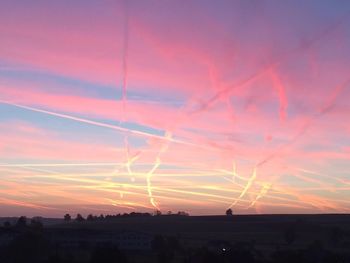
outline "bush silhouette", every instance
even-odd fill
[[[64,215],[64,221],[68,222],[72,220],[71,219],[70,213],[69,215],[68,213]]]
[[[84,218],[81,214],[77,214],[76,219],[74,219],[78,222],[82,222],[86,220]]]
[[[16,223],[16,227],[19,228],[25,228],[27,225],[27,218],[24,216],[20,216],[22,217],[19,217]]]

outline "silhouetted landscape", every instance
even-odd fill
[[[0,263],[350,263],[350,0],[35,0],[0,0]]]
[[[8,263],[33,262],[71,262],[195,262],[280,263],[296,262],[303,263],[337,263],[350,262],[350,215],[333,214],[317,215],[232,215],[232,211],[228,211],[222,216],[190,216],[185,212],[161,214],[159,211],[153,214],[147,213],[137,213],[110,215],[89,215],[85,217],[79,214],[74,217],[68,214],[64,215],[61,219],[49,219],[37,217],[29,219],[25,217],[15,218],[2,218],[3,225],[0,230],[0,262]]]

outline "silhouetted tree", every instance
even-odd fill
[[[71,218],[70,213],[69,215],[68,213],[64,215],[64,221],[67,222],[71,221]]]
[[[20,216],[22,217],[19,217],[16,223],[16,227],[19,228],[25,228],[27,225],[27,218],[24,216]]]
[[[85,220],[83,216],[81,214],[77,214],[76,219],[74,219],[78,222],[83,222]]]
[[[232,216],[233,214],[233,212],[231,208],[230,208],[226,210],[226,215],[228,216]]]
[[[30,227],[34,230],[37,231],[41,231],[43,229],[43,225],[41,221],[39,220],[41,219],[33,218],[30,223]]]
[[[91,214],[90,213],[87,217],[87,221],[93,221],[94,220],[94,216]]]
[[[179,211],[177,214],[177,215],[182,216],[189,216],[189,213],[183,211]]]
[[[105,219],[104,215],[102,213],[99,217],[100,221],[101,220]]]
[[[163,213],[159,210],[155,211],[155,213],[156,216],[161,216],[162,214]]]

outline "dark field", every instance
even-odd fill
[[[175,236],[186,246],[205,246],[208,241],[215,240],[225,240],[233,243],[240,242],[254,243],[256,248],[266,252],[273,251],[276,247],[285,248],[302,248],[315,241],[319,241],[327,247],[334,247],[334,241],[331,237],[333,232],[338,230],[345,234],[342,240],[342,248],[350,248],[350,215],[246,215],[229,217],[225,216],[209,216],[185,217],[169,216],[138,218],[122,218],[107,220],[103,223],[99,222],[84,222],[80,225],[74,224],[62,225],[62,227],[72,228],[81,227],[92,229],[121,231],[126,230],[130,230],[146,232],[158,235]],[[286,240],[285,233],[288,229],[294,227],[295,237],[292,243],[288,245]]]
[[[298,238],[294,241],[295,245],[302,245],[316,239],[327,242],[327,234],[331,229],[338,228],[350,233],[350,215],[243,215],[241,216],[190,216],[186,217],[174,216],[133,217],[110,219],[105,219],[103,222],[99,221],[64,224],[58,225],[64,228],[81,228],[101,230],[120,231],[127,230],[140,231],[154,234],[169,235],[174,235],[187,242],[202,243],[212,239],[222,239],[235,242],[242,241],[255,241],[257,245],[268,246],[285,245],[283,232],[292,225],[296,225],[296,230]]]
[[[138,215],[134,216],[121,216],[109,218],[85,220],[64,222],[54,225],[48,225],[40,230],[32,231],[30,225],[19,231],[13,226],[16,238],[29,232],[47,241],[47,251],[52,251],[35,262],[214,262],[298,262],[340,262],[350,262],[350,215],[251,215],[219,216],[181,216],[175,215],[147,216]],[[102,254],[111,256],[105,261],[102,256],[98,261],[92,261],[100,249]],[[118,251],[113,260],[113,251]],[[4,262],[23,262],[21,261],[0,261]],[[5,228],[1,231],[12,231]],[[52,255],[56,257],[54,261]]]

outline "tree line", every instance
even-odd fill
[[[176,213],[171,212],[173,211],[168,211],[168,212],[164,214],[160,211],[158,210],[153,213],[144,212],[146,213],[138,212],[124,213],[120,213],[112,215],[109,214],[105,215],[104,214],[96,215],[90,214],[86,216],[86,219],[82,214],[78,213],[73,219],[72,217],[69,213],[65,214],[63,218],[65,222],[69,222],[74,221],[78,222],[89,221],[93,221],[106,220],[118,218],[135,217],[142,217],[163,216],[189,216],[189,213],[183,211],[179,211]]]

